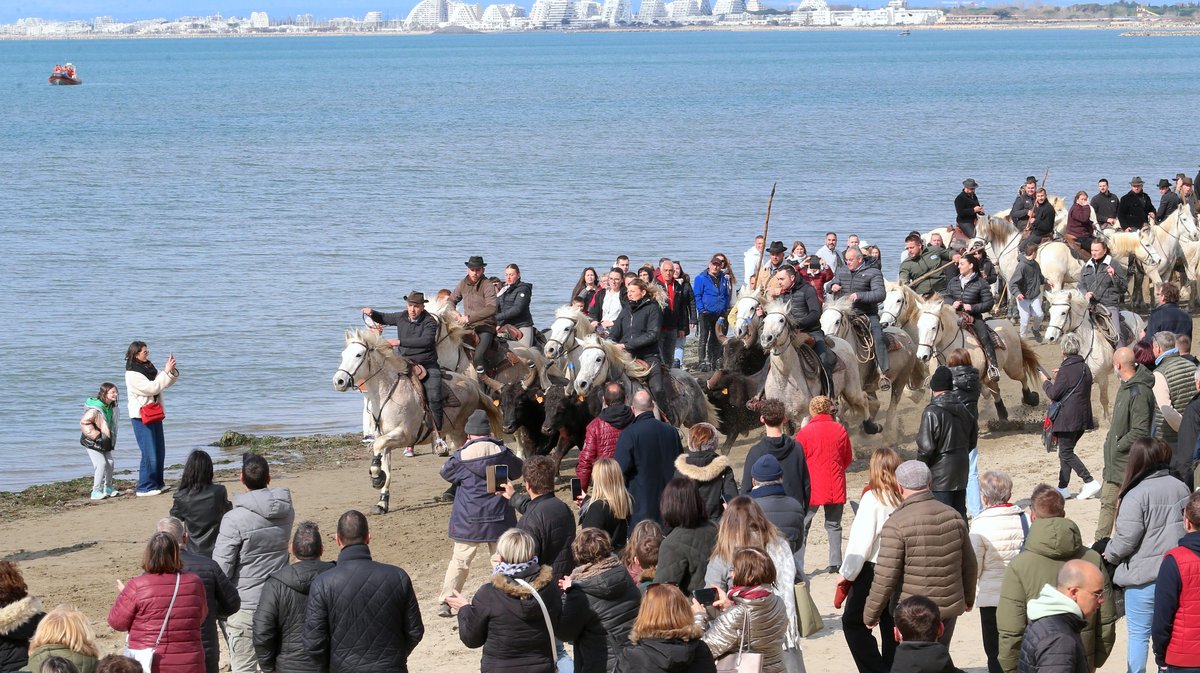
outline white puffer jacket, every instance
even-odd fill
[[[1014,505],[1002,505],[988,508],[975,517],[970,526],[970,536],[978,564],[978,586],[975,606],[980,607],[998,607],[1002,583],[1008,563],[1019,554],[1025,540],[1027,523],[1023,524],[1023,509]]]

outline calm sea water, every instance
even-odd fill
[[[974,176],[985,207],[1007,208],[1022,178],[1050,168],[1051,192],[1072,193],[1107,175],[1119,186],[1136,173],[1150,182],[1196,168],[1197,153],[1183,129],[1200,105],[1200,83],[1184,75],[1194,39],[1124,39],[1111,32],[916,32],[910,38],[887,32],[669,33],[216,40],[0,42],[0,237],[5,285],[0,310],[0,490],[90,473],[76,428],[83,401],[105,380],[123,385],[123,353],[131,339],[145,340],[159,366],[174,352],[184,377],[167,395],[168,464],[230,429],[275,433],[354,431],[360,427],[360,397],[331,389],[344,327],[360,325],[359,306],[397,308],[411,288],[430,292],[456,282],[469,255],[483,254],[494,272],[516,260],[534,286],[535,318],[542,322],[567,298],[582,266],[604,267],[623,252],[637,263],[670,253],[695,273],[717,249],[737,259],[759,232],[771,183],[779,181],[770,237],[816,244],[827,228],[884,245],[885,270],[891,278],[904,231],[947,223],[961,179]],[[53,63],[75,62],[86,85],[66,88],[45,84]],[[127,419],[119,425],[118,468],[137,467],[137,448]]]

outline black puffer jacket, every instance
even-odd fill
[[[707,521],[697,528],[674,528],[662,541],[659,552],[659,561],[656,571],[656,583],[676,584],[686,595],[703,586],[709,558],[715,546],[717,535],[717,528]]]
[[[424,627],[413,585],[407,573],[398,567],[372,561],[369,549],[364,543],[344,547],[339,555],[337,567],[320,574],[312,583],[306,608],[303,639],[305,650],[333,673],[408,673],[407,658],[424,637]]]
[[[798,278],[790,289],[780,294],[777,299],[789,303],[788,322],[790,327],[811,333],[820,331],[821,302],[815,290],[810,283]]]
[[[201,637],[205,655],[207,673],[216,673],[219,666],[219,648],[216,623],[218,619],[225,619],[240,609],[241,601],[236,587],[221,570],[217,563],[207,556],[185,550],[182,554],[183,570],[199,576],[205,588],[207,604],[207,614],[201,628]]]
[[[636,644],[628,645],[619,655],[614,673],[716,673],[715,659],[708,646],[702,641],[699,627],[689,625],[680,629],[643,635]]]
[[[886,285],[880,270],[864,264],[852,272],[847,264],[838,268],[833,278],[826,285],[827,292],[834,285],[840,285],[839,290],[832,295],[836,298],[845,297],[855,293],[857,297],[853,304],[854,310],[873,316],[878,314],[878,306],[886,297]]]
[[[259,604],[254,615],[254,648],[262,671],[281,671],[301,673],[323,673],[327,670],[303,649],[303,630],[305,611],[311,585],[317,576],[334,567],[334,563],[317,560],[303,560],[275,572],[264,585]]]
[[[21,670],[27,664],[29,644],[44,614],[40,599],[30,596],[26,597],[0,607],[0,673],[8,673]]]
[[[641,594],[626,569],[614,555],[596,563],[578,567],[572,573],[572,585],[563,595],[562,615],[556,630],[558,638],[575,644],[574,656],[575,670],[579,673],[605,673],[612,671],[619,653],[628,642],[629,634],[639,610]]]
[[[952,375],[953,388],[951,392],[964,404],[971,413],[972,417],[978,419],[978,403],[981,393],[981,381],[979,371],[974,366],[966,365],[959,365],[950,368]],[[971,446],[977,446],[977,436]]]
[[[710,520],[717,524],[723,513],[722,497],[730,500],[738,495],[738,487],[735,481],[732,469],[727,458],[719,455],[714,451],[690,451],[675,458],[675,477],[686,477],[696,481]]]
[[[197,493],[181,490],[174,493],[170,515],[184,522],[189,538],[186,550],[211,558],[216,541],[221,521],[225,513],[233,509],[225,486],[219,484],[211,484]]]
[[[801,560],[804,543],[804,522],[806,507],[785,493],[782,484],[772,484],[752,489],[749,494],[762,509],[767,519],[778,528],[787,540],[796,560]]]
[[[609,331],[609,339],[616,343],[622,343],[633,357],[655,362],[661,360],[658,349],[663,323],[663,310],[649,294],[636,301],[629,301]]]
[[[971,306],[970,313],[977,318],[992,308],[994,304],[994,299],[989,286],[980,274],[976,273],[964,286],[959,276],[947,282],[946,295],[950,302],[960,301]]]
[[[496,314],[496,320],[499,325],[511,325],[522,328],[534,326],[530,310],[530,304],[532,293],[532,284],[523,281],[519,281],[513,285],[502,288],[502,292],[497,295],[498,310]]]
[[[1063,402],[1061,409],[1053,423],[1052,432],[1079,432],[1092,429],[1095,425],[1090,404],[1093,380],[1090,369],[1082,357],[1076,354],[1065,357],[1054,380],[1043,383],[1043,388],[1049,400]]]
[[[939,642],[912,642],[907,641],[899,643],[895,652],[894,660],[890,673],[962,673],[961,669],[955,667],[947,648]]]
[[[1085,625],[1084,620],[1074,614],[1060,613],[1034,620],[1025,631],[1018,666],[1018,673],[1090,673],[1091,668],[1082,643],[1080,633]]]
[[[469,648],[483,648],[480,673],[555,673],[555,653],[540,605],[526,589],[502,574],[495,574],[490,581],[478,589],[469,605],[463,607],[458,614],[460,641]],[[536,590],[547,608],[552,624],[559,622],[562,608],[561,592],[549,566],[539,566],[517,575]]]
[[[541,495],[531,501],[525,494],[514,495],[512,505],[521,515],[516,527],[530,533],[537,544],[536,553],[540,562],[552,566],[555,581],[568,574],[575,565],[571,549],[576,533],[576,525],[575,518],[566,504],[552,493]]]
[[[934,397],[922,412],[921,421],[916,438],[918,459],[929,465],[931,491],[953,491],[966,489],[969,471],[969,454],[974,436],[971,428],[976,425],[967,408],[958,397],[947,392]]]

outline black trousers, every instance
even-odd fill
[[[980,607],[979,612],[981,621],[982,639],[983,646],[987,659],[988,673],[1004,673],[998,660],[999,644],[997,616],[997,607]]]
[[[664,417],[670,417],[672,413],[669,403],[670,399],[668,391],[668,369],[661,360],[656,358],[642,358],[652,367],[647,379],[647,383],[654,401],[658,406]],[[668,422],[674,422],[673,418]]]
[[[931,493],[934,499],[953,508],[961,514],[965,520],[967,516],[966,499],[966,490],[956,490],[954,491],[932,491]]]
[[[440,432],[443,422],[444,413],[443,409],[442,390],[443,373],[436,362],[430,363],[421,363],[426,370],[427,375],[422,384],[426,400],[433,420],[434,428]]]
[[[987,358],[989,365],[999,366],[998,362],[996,358],[995,349],[990,335],[990,331],[982,315],[974,316],[972,327]]]
[[[722,363],[723,353],[721,344],[717,338],[716,325],[722,315],[714,313],[699,313],[698,318],[698,339],[699,359],[700,363],[709,363],[714,370],[719,368]]]
[[[1054,433],[1058,448],[1060,467],[1058,488],[1067,488],[1072,471],[1077,473],[1085,483],[1092,480],[1090,473],[1082,461],[1074,452],[1075,447],[1082,435],[1082,431],[1075,432],[1058,432]]]
[[[894,621],[889,611],[885,609],[881,614],[878,626],[882,643],[882,652],[872,633],[863,623],[863,615],[873,579],[875,567],[874,563],[866,562],[854,581],[846,599],[842,619],[844,636],[859,673],[889,673],[893,662],[897,645],[894,635]]]
[[[488,327],[476,327],[474,331],[477,335],[478,339],[478,343],[473,358],[473,363],[477,370],[486,367],[486,356],[495,339],[495,333],[494,328]]]

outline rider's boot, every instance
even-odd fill
[[[1000,377],[1000,373],[996,364],[997,362],[994,345],[991,341],[990,334],[988,340],[983,348],[987,361],[987,375],[990,380],[994,381],[998,381]]]

